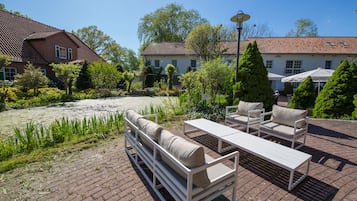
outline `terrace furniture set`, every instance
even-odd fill
[[[211,200],[227,191],[232,191],[232,200],[236,200],[236,196],[239,156],[239,152],[235,151],[215,159],[204,153],[203,147],[173,134],[155,122],[148,120],[146,116],[141,115],[132,110],[128,110],[124,117],[125,150],[129,157],[144,177],[160,200],[166,200],[160,189],[164,188],[175,200]],[[312,156],[295,149],[304,146],[307,127],[306,111],[284,108],[274,105],[271,112],[265,113],[262,103],[241,102],[235,107],[238,111],[233,112],[229,111],[234,106],[229,106],[226,115],[226,123],[246,126],[246,132],[205,119],[185,120],[183,130],[185,135],[194,132],[200,131],[218,139],[218,152],[221,153],[232,148],[237,148],[263,159],[285,169],[290,172],[288,187],[289,191],[298,185],[303,179],[307,177]],[[262,134],[278,137],[292,142],[292,148],[261,138]],[[304,137],[303,143],[299,147],[294,147],[298,139]],[[301,169],[305,167],[303,174],[298,179],[295,172]],[[258,135],[256,136],[248,133],[252,127]],[[269,120],[263,120],[266,115],[272,116]],[[223,141],[229,145],[223,147]]]

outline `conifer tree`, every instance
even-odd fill
[[[82,67],[80,73],[79,71],[79,76],[77,80],[76,85],[77,89],[82,90],[89,89],[91,87],[91,83],[90,76],[88,70],[88,65],[87,61],[85,61]]]
[[[263,102],[266,109],[270,110],[274,102],[273,92],[267,75],[268,73],[266,69],[260,52],[259,51],[256,41],[252,42],[254,43],[249,43],[239,62],[239,66],[238,81],[233,87],[233,92],[235,93],[235,97],[238,98],[233,102],[237,103],[237,99],[246,101],[255,102]]]
[[[356,83],[357,79],[356,67],[355,63],[350,65],[348,60],[342,61],[316,98],[315,105],[313,112],[313,116],[319,118],[338,118],[344,115],[350,115],[354,109],[353,102],[353,95],[357,93]]]
[[[293,98],[292,96],[291,102],[289,106],[290,108],[303,109],[313,108],[316,96],[315,95],[315,90],[313,82],[311,77],[309,75],[298,87],[294,93]]]

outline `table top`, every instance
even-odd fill
[[[307,161],[311,159],[312,155],[276,143],[244,132],[206,119],[196,119],[194,120],[185,121],[184,123],[199,129],[228,143],[252,154],[262,158],[287,169],[294,170]]]

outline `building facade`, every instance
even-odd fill
[[[245,41],[241,41],[240,50],[241,55],[249,43],[256,41],[264,61],[265,66],[268,72],[280,75],[287,76],[307,71],[318,68],[332,69],[336,69],[342,60],[346,59],[357,62],[357,37],[303,37],[299,38],[289,37],[269,37],[265,38],[249,38]],[[185,43],[151,43],[142,53],[145,62],[149,62],[154,67],[164,67],[168,64],[173,64],[177,69],[177,75],[184,73],[189,65],[194,69],[200,68],[200,58],[193,52],[185,47]],[[223,45],[228,51],[222,56],[225,61],[235,63],[236,59],[237,41],[233,42],[224,42]],[[277,80],[272,80],[272,88],[280,90],[284,89],[284,84]]]
[[[0,80],[6,80],[13,81],[16,74],[24,72],[25,65],[30,62],[32,64],[36,67],[40,67],[43,74],[53,80],[56,79],[53,71],[49,64],[54,63],[82,62],[85,61],[91,62],[103,59],[98,55],[76,36],[71,33],[49,26],[21,16],[16,15],[6,11],[0,10],[0,53],[11,56],[11,64],[8,66],[0,66]]]

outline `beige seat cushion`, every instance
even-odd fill
[[[158,140],[158,136],[160,135],[163,128],[163,127],[156,123],[151,121],[144,118],[140,118],[138,121],[138,126],[141,131],[142,131],[150,138],[154,141],[157,142]],[[144,137],[141,137],[142,142],[146,145],[151,149],[153,149],[155,145]]]
[[[126,118],[135,125],[138,126],[138,120],[141,118],[143,118],[143,115],[140,114],[133,110],[127,110],[126,113]]]
[[[244,115],[246,116],[248,115],[248,111],[253,110],[259,109],[263,109],[263,103],[261,102],[251,102],[239,101],[238,108],[238,114]],[[259,114],[261,113],[257,114],[257,115],[261,115]]]
[[[294,133],[294,128],[290,126],[279,124],[278,124],[274,122],[269,122],[260,126],[261,133],[262,132],[271,133],[273,130],[275,134],[281,136],[285,138],[292,139],[294,134],[297,135],[303,132],[303,128],[298,128],[296,129],[296,133]]]
[[[307,114],[307,110],[295,109],[283,107],[277,105],[273,105],[271,121],[276,123],[286,125],[293,127],[294,127],[295,121],[305,118],[306,118]],[[300,122],[302,123],[297,124],[297,128],[301,128],[305,126],[306,125],[304,122]]]
[[[159,138],[159,143],[163,148],[184,165],[188,168],[193,168],[201,166],[206,164],[204,151],[203,147],[190,142],[178,136],[173,135],[172,133],[166,130],[163,130]],[[205,170],[198,173],[193,176],[193,184],[200,187],[207,187],[210,183],[206,170]],[[183,171],[173,162],[169,158],[162,156],[163,161],[168,165],[175,171],[183,177],[187,177],[186,176]]]

